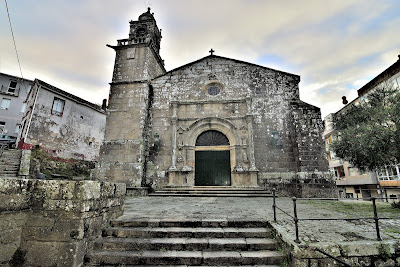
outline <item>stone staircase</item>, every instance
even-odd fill
[[[162,265],[187,266],[279,266],[286,261],[285,255],[278,251],[276,242],[271,237],[271,233],[267,221],[237,221],[215,220],[156,220],[115,220],[111,222],[111,226],[103,231],[103,237],[91,243],[90,249],[85,258],[86,266],[157,266]]]
[[[12,149],[5,149],[0,157],[0,177],[17,177],[19,172],[21,156],[22,154],[22,150]]]
[[[176,196],[179,197],[272,197],[271,192],[267,191],[262,188],[257,187],[253,188],[248,188],[225,186],[195,186],[193,187],[167,187],[149,194],[149,196],[166,197]]]

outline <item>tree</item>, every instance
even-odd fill
[[[336,116],[334,120],[334,124],[337,131],[335,140],[331,143],[331,148],[337,156],[349,162],[354,166],[361,170],[375,170],[384,166],[398,164],[400,161],[400,95],[397,90],[386,87],[381,87],[376,89],[368,95],[367,100],[352,106],[345,112]]]

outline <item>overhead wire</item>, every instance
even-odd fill
[[[14,35],[12,27],[12,25],[11,21],[8,7],[7,2],[7,0],[4,0],[5,2],[6,9],[8,17],[9,23],[10,28],[12,36],[14,46],[17,59],[20,72],[23,83],[24,88],[27,94],[28,94],[28,91],[26,87],[25,80],[23,76],[22,70],[19,57],[18,52]]]

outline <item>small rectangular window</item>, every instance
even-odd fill
[[[52,110],[51,114],[52,113],[53,115],[62,116],[64,108],[65,102],[65,100],[60,99],[56,97],[55,96],[53,103]]]
[[[25,112],[26,104],[27,103],[23,103],[23,104],[21,108],[21,113]]]
[[[134,59],[135,57],[135,48],[131,48],[131,49],[127,51],[127,59]]]
[[[0,109],[8,110],[10,106],[11,100],[12,99],[3,98],[0,106]]]
[[[8,92],[11,93],[15,93],[17,86],[17,81],[13,80],[11,80],[8,88]]]
[[[3,134],[4,132],[5,126],[5,122],[1,121],[0,122],[0,134]]]
[[[17,124],[14,132],[15,134],[19,134],[20,128],[21,125]]]

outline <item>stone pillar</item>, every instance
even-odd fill
[[[257,176],[258,170],[255,165],[255,153],[254,149],[253,128],[252,122],[251,107],[251,99],[247,97],[246,101],[247,107],[247,113],[246,118],[248,129],[249,146],[250,154],[250,159],[249,157],[250,165],[249,173],[250,177],[250,186],[258,186],[258,178]]]
[[[173,103],[173,114],[171,119],[172,125],[172,165],[170,169],[171,170],[176,170],[176,158],[177,140],[177,103]]]
[[[22,150],[22,153],[20,162],[20,166],[19,170],[18,175],[23,178],[28,178],[29,175],[30,165],[31,150]]]

